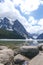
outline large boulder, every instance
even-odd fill
[[[29,65],[43,65],[43,53],[40,52],[40,53],[29,62]]]
[[[40,43],[38,46],[39,50],[42,51],[43,51],[43,43]]]
[[[7,49],[9,48],[5,46],[0,46],[0,50]]]
[[[18,53],[19,55],[19,49],[15,49],[17,50],[14,50],[14,55],[15,57]]]
[[[24,46],[20,47],[20,54],[21,54],[27,57],[32,58],[38,54],[39,52],[39,50],[37,46]]]
[[[9,58],[10,57],[14,56],[14,51],[11,49],[6,49],[2,50],[4,54],[5,52],[8,56],[9,54]]]
[[[13,59],[14,55],[14,51],[11,49],[6,49],[8,48],[0,50],[0,62],[6,64],[7,62],[11,62]]]
[[[14,59],[14,63],[17,64],[21,64],[26,61],[27,61],[31,60],[29,59],[24,56],[20,54],[19,54],[15,56]]]
[[[0,65],[5,65],[1,63],[0,63]]]
[[[0,63],[6,64],[5,63],[9,62],[9,56],[5,54],[0,54]]]

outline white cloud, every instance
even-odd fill
[[[19,1],[15,0],[11,0],[13,1],[8,0],[4,0],[6,1],[2,4],[1,2],[0,5],[0,14],[1,12],[14,11],[15,6],[18,6],[18,4],[21,10],[21,12],[24,12],[26,14],[30,14],[32,11],[37,10],[40,4],[40,0],[34,0],[34,3],[33,0],[24,0],[26,1],[22,0],[17,0]]]
[[[19,6],[21,10],[21,12],[25,12],[23,13],[28,14],[32,12],[33,11],[38,9],[41,2],[41,0],[34,0],[34,3],[33,0],[17,0],[19,1],[15,0],[10,1],[12,0],[3,0],[6,2],[2,3],[4,4],[0,3],[0,11],[4,12],[5,11],[11,10],[14,11],[14,7],[19,5]]]
[[[40,19],[38,23],[40,26],[43,26],[43,19]]]
[[[22,3],[22,0],[17,0],[19,1],[16,0],[14,0],[12,1],[15,6],[17,6]]]
[[[43,6],[43,0],[42,0],[40,2]]]
[[[31,26],[27,28],[27,31],[31,33],[38,33],[36,32],[41,33],[37,31],[43,31],[43,26]]]
[[[1,9],[0,14],[0,18],[4,17],[2,18],[6,17],[5,16],[11,20],[13,20],[13,21],[17,19],[21,22],[21,23],[26,29],[30,26],[25,18],[26,17],[21,16],[21,15],[17,9],[15,9],[13,2],[12,2],[9,0],[5,0],[5,1],[2,5],[0,2],[0,11]],[[14,23],[12,22],[11,22],[12,24]]]
[[[30,14],[30,12],[31,12],[38,9],[40,4],[40,0],[33,0],[35,1],[31,0],[25,0],[25,1],[21,3],[20,7],[22,12],[24,12],[26,14]]]
[[[28,22],[32,25],[38,24],[37,23],[37,19],[36,21],[33,16],[30,16]]]
[[[38,29],[39,31],[40,26],[32,26],[30,30],[32,33],[37,33]]]
[[[41,30],[43,30],[43,18],[39,20],[35,20],[33,16],[30,16],[28,21],[29,21],[30,26],[31,25],[29,29],[27,27],[27,31],[32,33],[36,33]],[[34,26],[33,27],[33,25],[34,25]]]
[[[9,12],[10,11],[14,11],[14,7],[12,2],[9,0],[5,0],[5,2],[1,3],[0,4],[0,13]]]
[[[21,5],[19,6],[21,10],[21,12],[24,12],[25,14],[29,14],[33,11],[38,9],[41,3],[42,4],[43,4],[43,0],[33,0],[35,1],[31,0],[20,0],[16,1],[18,0],[14,0],[12,1],[15,7],[16,6]]]
[[[31,16],[29,17],[29,20],[27,21],[25,18],[25,17],[21,16],[20,12],[17,9],[15,9],[15,6],[17,6],[20,5],[21,11],[24,12],[25,14],[29,14],[31,11],[37,10],[40,4],[40,0],[34,0],[34,3],[33,0],[25,0],[24,2],[23,0],[19,0],[17,1],[17,0],[14,0],[12,2],[10,0],[5,0],[5,2],[2,4],[2,3],[0,3],[0,17],[5,17],[5,16],[11,19],[11,20],[15,20],[18,19],[22,24],[28,32],[31,32],[31,33],[37,32],[40,29],[40,30],[43,30],[43,19],[40,19],[40,21],[38,21],[38,23],[37,23],[37,20],[35,20],[33,16]],[[36,24],[39,24],[40,26],[31,26]],[[28,21],[30,21],[28,22]],[[11,22],[12,23],[12,22]],[[40,27],[41,26],[41,27]]]
[[[5,3],[1,4],[0,2],[0,13],[6,12],[10,10],[9,9]]]

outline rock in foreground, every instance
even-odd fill
[[[42,51],[43,51],[43,43],[40,43],[38,46],[39,50]]]
[[[43,53],[39,53],[37,56],[32,59],[29,63],[29,65],[43,65]]]
[[[5,46],[0,46],[0,50],[7,49],[9,48]]]
[[[24,46],[20,47],[20,54],[21,54],[29,58],[33,58],[35,56],[39,53],[39,50],[37,46]]]
[[[0,63],[0,65],[5,65],[1,63]]]
[[[14,59],[14,63],[17,64],[21,64],[26,61],[27,61],[31,60],[29,59],[24,56],[20,54],[19,54],[15,56]]]
[[[11,62],[12,59],[14,55],[14,53],[12,49],[5,48],[7,49],[2,49],[2,48],[1,46],[0,53],[0,63],[6,64],[7,62]]]

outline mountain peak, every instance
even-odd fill
[[[17,20],[15,20],[13,25],[13,29],[19,30],[17,31],[21,33],[24,32],[25,34],[26,31],[23,25]]]
[[[6,17],[4,17],[0,23],[1,28],[0,26],[0,28],[5,30],[9,30],[10,32],[10,30],[18,32],[16,33],[19,34],[25,38],[32,38],[30,33],[29,35],[28,33],[24,27],[17,18],[15,21],[11,21],[14,23],[12,24],[14,25],[10,24],[10,20]]]
[[[5,17],[4,18],[3,20],[5,21],[5,20],[9,21],[9,19]]]

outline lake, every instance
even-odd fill
[[[38,40],[40,39],[0,39],[0,45],[8,46],[9,47],[13,49],[14,47],[16,49],[20,47],[20,46],[27,45],[34,45],[34,46],[38,45],[38,44],[43,42],[43,40],[42,39]]]

